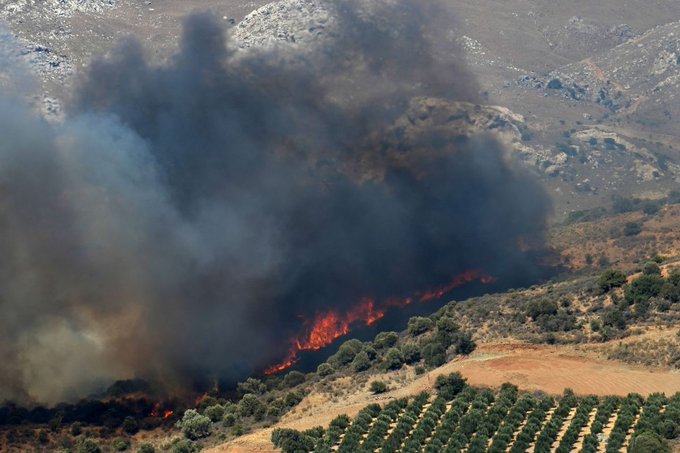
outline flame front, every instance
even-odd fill
[[[161,416],[161,403],[159,402],[154,405],[154,406],[150,414],[148,414],[152,417],[161,418],[164,420],[168,419],[174,415],[174,411],[172,410],[164,410]]]
[[[412,297],[388,299],[382,303],[380,309],[374,299],[365,297],[354,307],[346,313],[342,314],[335,310],[317,314],[313,321],[304,323],[310,326],[302,337],[296,337],[291,342],[291,348],[288,355],[282,362],[267,369],[263,374],[270,375],[283,371],[294,365],[299,359],[299,353],[303,351],[318,350],[330,345],[333,341],[348,334],[355,325],[371,325],[384,317],[386,312],[391,308],[408,306],[414,302],[424,303],[436,300],[457,288],[475,281],[479,281],[484,284],[490,284],[496,281],[493,277],[484,274],[477,270],[470,270],[456,276],[446,285],[423,292],[417,292]]]

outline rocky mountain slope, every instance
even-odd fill
[[[432,100],[411,108],[427,110],[418,114],[438,116],[437,109],[467,112],[437,126],[452,128],[450,135],[456,135],[457,122],[475,123],[472,130],[485,130],[497,134],[509,146],[510,152],[541,178],[555,199],[557,219],[572,211],[609,203],[613,194],[659,197],[673,188],[680,177],[680,131],[678,127],[680,84],[680,5],[672,0],[587,2],[576,0],[557,4],[546,0],[513,0],[499,4],[490,0],[453,0],[447,3],[457,18],[436,50],[441,59],[452,56],[454,47],[464,48],[467,64],[478,80],[480,105],[431,106]],[[214,10],[231,30],[231,46],[241,51],[286,45],[299,55],[338,35],[336,4],[327,0],[284,0],[266,4],[265,0],[198,1],[78,0],[6,0],[0,4],[0,14],[19,43],[13,54],[36,70],[45,92],[44,109],[55,114],[79,70],[94,56],[104,54],[125,35],[140,36],[152,57],[162,62],[175,46],[182,16],[194,10]]]

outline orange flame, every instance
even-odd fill
[[[161,403],[159,402],[160,403],[155,403],[155,404],[150,414],[151,417],[162,417],[163,420],[167,420],[169,418],[173,415],[174,415],[174,411],[170,410],[164,410],[162,416],[161,415]]]
[[[352,326],[360,324],[371,325],[385,316],[386,311],[390,308],[407,306],[415,302],[424,303],[438,299],[457,288],[478,280],[484,284],[490,284],[496,281],[493,277],[484,274],[476,270],[470,270],[456,276],[446,285],[428,291],[415,293],[412,297],[388,299],[382,304],[382,308],[377,308],[377,303],[373,298],[363,297],[359,304],[344,314],[332,310],[325,313],[317,314],[307,331],[302,338],[295,338],[291,341],[292,345],[288,355],[282,362],[265,370],[263,374],[270,375],[283,371],[292,366],[299,360],[299,353],[303,351],[318,350],[329,345],[336,339],[346,335],[351,331]]]

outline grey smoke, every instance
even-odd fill
[[[219,22],[207,13],[187,17],[177,54],[163,65],[151,64],[141,44],[131,39],[122,43],[108,58],[93,61],[75,91],[66,121],[53,125],[34,115],[24,102],[6,93],[0,97],[0,381],[0,398],[53,402],[81,396],[116,378],[144,377],[165,383],[171,391],[207,378],[238,379],[270,364],[286,352],[285,339],[300,329],[299,316],[332,307],[348,307],[363,296],[397,296],[442,283],[467,268],[482,268],[508,282],[535,274],[537,265],[524,248],[528,237],[540,245],[548,209],[547,198],[533,180],[506,160],[500,144],[488,137],[454,141],[427,131],[417,137],[395,137],[389,127],[419,95],[474,101],[475,86],[456,49],[453,58],[443,59],[431,43],[445,15],[416,0],[392,2],[334,2],[340,33],[303,59],[289,48],[232,53]]]

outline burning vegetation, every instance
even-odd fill
[[[352,326],[357,325],[370,325],[383,318],[388,310],[407,306],[413,303],[424,303],[433,301],[441,298],[457,288],[477,280],[484,284],[489,284],[495,282],[495,278],[486,275],[479,271],[471,270],[458,275],[451,280],[447,285],[423,292],[417,292],[413,296],[401,299],[389,298],[379,304],[371,298],[366,297],[357,305],[344,314],[332,311],[316,315],[313,321],[306,320],[302,323],[308,326],[304,335],[293,339],[289,354],[282,362],[267,369],[264,374],[269,375],[284,371],[294,365],[298,361],[300,352],[313,350],[315,351],[330,345],[333,341],[350,333]]]
[[[3,196],[0,206],[0,368],[0,399],[34,404],[76,400],[101,389],[103,383],[138,376],[173,389],[205,390],[216,380],[228,386],[286,357],[269,371],[283,370],[297,361],[301,352],[322,348],[359,326],[377,322],[391,309],[441,298],[464,283],[489,279],[467,269],[484,269],[502,285],[518,285],[540,275],[534,252],[541,249],[549,201],[537,183],[513,164],[494,138],[469,135],[408,118],[410,103],[437,97],[443,102],[476,101],[476,90],[448,33],[452,20],[431,1],[328,2],[341,30],[336,38],[301,55],[292,47],[233,51],[220,21],[208,14],[187,17],[177,53],[158,66],[136,40],[125,40],[108,58],[93,60],[78,82],[64,122],[53,125],[36,116],[13,88],[0,90],[0,178]],[[452,344],[450,339],[427,350],[440,358]],[[447,43],[447,56],[431,43]],[[161,408],[155,419],[176,408]]]

